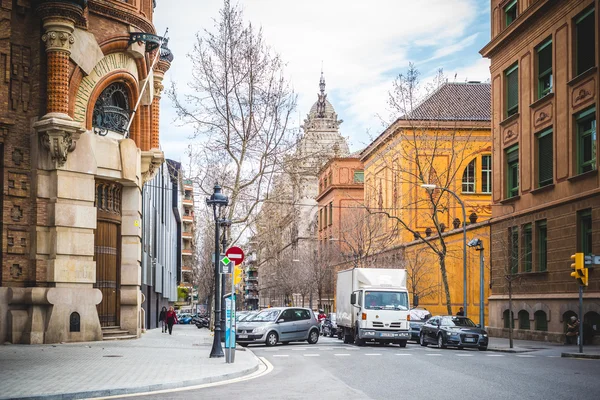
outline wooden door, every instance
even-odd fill
[[[120,251],[119,247],[120,239],[120,225],[114,222],[104,221],[98,220],[95,236],[95,245],[94,256],[96,263],[96,282],[95,287],[101,290],[102,294],[102,301],[97,306],[101,326],[119,326],[119,300],[120,278],[120,259],[119,255]]]

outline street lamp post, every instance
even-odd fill
[[[485,329],[484,314],[484,249],[483,242],[477,238],[473,238],[468,244],[469,247],[473,247],[480,252],[480,290],[479,315],[480,325]]]
[[[220,282],[220,273],[219,268],[220,262],[219,239],[219,213],[216,208],[220,210],[224,207],[228,205],[228,197],[221,193],[221,186],[215,183],[214,192],[210,197],[206,199],[206,204],[210,207],[212,205],[215,224],[215,242],[214,265],[214,285],[215,301],[214,299],[215,309],[214,335],[210,358],[215,358],[224,357],[224,355],[221,343],[222,329],[220,321],[221,321],[221,314],[222,292]]]
[[[422,184],[421,187],[427,190],[430,194],[436,189],[448,192],[454,196],[461,206],[462,210],[463,218],[463,303],[464,315],[467,316],[467,260],[466,253],[467,249],[466,230],[466,212],[465,207],[463,202],[457,194],[451,190],[444,187],[439,187],[434,184]]]

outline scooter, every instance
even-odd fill
[[[196,325],[198,329],[205,328],[209,328],[210,321],[208,317],[202,317],[194,324]]]

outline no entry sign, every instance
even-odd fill
[[[228,258],[232,261],[235,262],[235,265],[241,265],[244,259],[244,253],[242,249],[236,246],[232,247],[230,247],[225,253]]]

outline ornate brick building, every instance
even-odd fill
[[[578,285],[570,275],[571,255],[577,252],[600,254],[600,181],[598,173],[599,144],[596,125],[600,87],[598,26],[600,4],[598,0],[551,1],[547,0],[491,0],[491,41],[480,51],[483,56],[491,59],[493,162],[493,205],[491,269],[490,325],[492,333],[507,335],[509,326],[514,325],[517,338],[563,341],[567,320],[578,313]],[[600,330],[600,272],[597,267],[589,273],[589,285],[585,290],[582,319],[586,339]],[[509,304],[507,278],[512,282],[512,310]]]
[[[15,343],[44,343],[101,340],[103,327],[119,327],[131,335],[140,335],[140,280],[142,187],[165,159],[159,148],[158,117],[162,78],[173,60],[164,40],[156,35],[152,20],[154,0],[37,0],[1,0],[0,7],[2,34],[0,41],[0,62],[3,77],[0,83],[0,179],[2,183],[2,243],[0,285],[0,340]],[[139,98],[137,113],[132,112]]]

